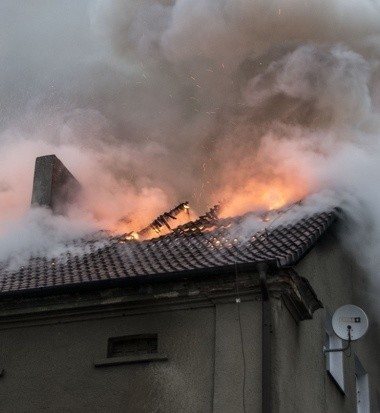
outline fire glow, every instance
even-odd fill
[[[304,182],[294,179],[293,182],[287,182],[281,179],[274,179],[268,183],[260,182],[253,180],[248,181],[244,187],[236,188],[234,192],[229,192],[225,199],[221,213],[221,217],[228,217],[241,215],[245,213],[257,210],[268,211],[280,209],[307,196],[310,192]]]
[[[242,188],[237,189],[234,194],[224,201],[214,207],[217,218],[232,218],[250,212],[257,212],[264,217],[263,222],[271,221],[267,212],[279,210],[307,196],[308,192],[306,185],[299,182],[295,185],[296,179],[293,180],[293,185],[280,179],[265,183],[251,180]],[[191,221],[190,212],[190,207],[187,201],[180,204],[171,210],[160,215],[144,228],[131,230],[131,225],[133,228],[134,221],[119,220],[119,224],[115,229],[115,233],[123,233],[122,238],[124,241],[133,240],[145,240],[165,235],[177,229]]]

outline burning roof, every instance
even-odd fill
[[[35,252],[25,258],[24,265],[16,268],[7,262],[0,263],[0,295],[36,292],[63,291],[70,287],[98,286],[119,284],[132,279],[141,281],[147,278],[172,277],[183,277],[234,270],[237,265],[245,268],[254,266],[263,261],[280,268],[294,264],[304,256],[336,218],[336,210],[328,207],[318,212],[314,209],[309,210],[300,201],[282,209],[249,213],[241,216],[225,218],[225,205],[216,205],[205,214],[194,220],[190,220],[190,208],[188,202],[182,202],[174,208],[160,215],[147,226],[138,231],[116,236],[106,232],[100,232],[89,237],[62,244],[53,256],[46,251]],[[57,178],[69,176],[72,182],[77,182],[54,155],[37,158],[32,200],[48,199],[52,193],[61,193],[68,180]]]
[[[0,294],[33,292],[40,291],[62,290],[69,286],[100,285],[113,285],[126,280],[165,276],[188,276],[234,269],[235,265],[252,266],[260,262],[270,262],[280,268],[294,264],[304,256],[333,222],[336,216],[335,209],[315,214],[288,223],[272,225],[279,215],[269,222],[268,217],[249,214],[241,217],[222,219],[218,219],[218,205],[198,219],[179,226],[167,234],[159,237],[140,241],[128,236],[102,236],[97,238],[75,241],[57,259],[40,256],[30,258],[27,264],[17,270],[7,269],[5,265],[0,269]],[[151,224],[150,229],[158,229],[158,225],[171,228],[167,220],[175,218],[174,209],[170,214],[163,214]],[[244,224],[253,217],[262,223],[261,228],[247,229]],[[188,207],[184,202],[176,211]]]

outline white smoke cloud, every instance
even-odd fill
[[[74,240],[85,237],[94,232],[95,228],[89,223],[85,223],[81,220],[69,219],[62,216],[54,216],[49,210],[42,208],[34,208],[26,213],[22,219],[18,219],[14,221],[9,221],[4,225],[2,233],[0,235],[0,260],[4,266],[12,271],[27,263],[29,258],[43,255],[49,258],[59,257],[63,251],[67,250],[67,245]]]
[[[253,208],[282,202],[282,191],[292,200],[321,191],[342,204],[351,220],[351,232],[356,237],[344,237],[346,244],[367,267],[373,284],[380,288],[376,256],[380,241],[379,156],[380,104],[380,3],[376,0],[339,0],[316,2],[296,0],[226,0],[103,0],[34,2],[21,10],[16,1],[2,1],[0,17],[0,145],[2,156],[0,179],[1,228],[13,217],[24,214],[29,204],[34,160],[37,155],[56,153],[86,188],[83,211],[74,213],[96,226],[113,227],[120,217],[138,227],[177,202],[187,200],[200,212],[219,200],[230,200],[226,213],[243,213]]]
[[[371,100],[368,88],[370,71],[369,65],[362,56],[340,45],[329,48],[321,47],[314,44],[307,44],[299,47],[281,59],[271,63],[266,71],[250,79],[245,94],[245,100],[252,107],[268,104],[271,98],[280,95],[305,103],[312,102],[314,106],[314,115],[319,112],[330,118],[332,122],[339,123],[338,127],[344,127],[348,124],[352,127],[367,117],[371,108]]]

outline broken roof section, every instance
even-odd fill
[[[299,219],[289,224],[272,226],[269,222],[260,229],[251,225],[252,229],[246,227],[247,223],[252,222],[252,214],[242,217],[218,220],[215,213],[210,214],[209,220],[203,219],[187,224],[166,235],[145,241],[129,240],[123,237],[105,237],[101,239],[80,240],[68,246],[59,258],[32,257],[26,265],[15,271],[0,268],[0,294],[36,292],[67,290],[67,287],[119,285],[129,280],[143,280],[152,278],[167,277],[181,278],[196,275],[233,271],[236,266],[249,269],[261,262],[266,262],[278,268],[286,267],[294,264],[306,254],[329,227],[336,217],[335,209]],[[199,226],[200,221],[203,225],[202,230]]]
[[[52,257],[43,252],[27,260],[23,266],[16,269],[0,263],[0,295],[14,294],[63,292],[71,288],[94,288],[120,285],[131,280],[142,281],[147,279],[180,278],[210,274],[221,274],[235,271],[237,267],[241,269],[254,269],[260,263],[265,262],[276,268],[282,268],[293,265],[303,257],[314,245],[336,218],[336,209],[328,208],[319,212],[309,211],[303,207],[301,216],[296,210],[300,207],[299,203],[280,211],[271,211],[264,213],[252,213],[239,217],[219,219],[220,209],[217,205],[204,215],[183,225],[172,226],[180,213],[188,213],[189,204],[185,202],[157,218],[147,227],[137,233],[126,234],[116,237],[101,232],[100,236],[78,240],[65,246],[59,256]],[[62,213],[78,193],[80,186],[76,180],[54,154],[37,158],[33,189],[32,204],[50,207],[56,213]],[[161,230],[171,231],[154,239],[150,237],[152,231],[157,235],[162,234]]]

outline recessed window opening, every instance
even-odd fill
[[[108,343],[107,358],[117,357],[121,357],[137,355],[157,353],[158,349],[158,339],[157,334],[150,334],[148,335],[135,335],[109,338]]]

